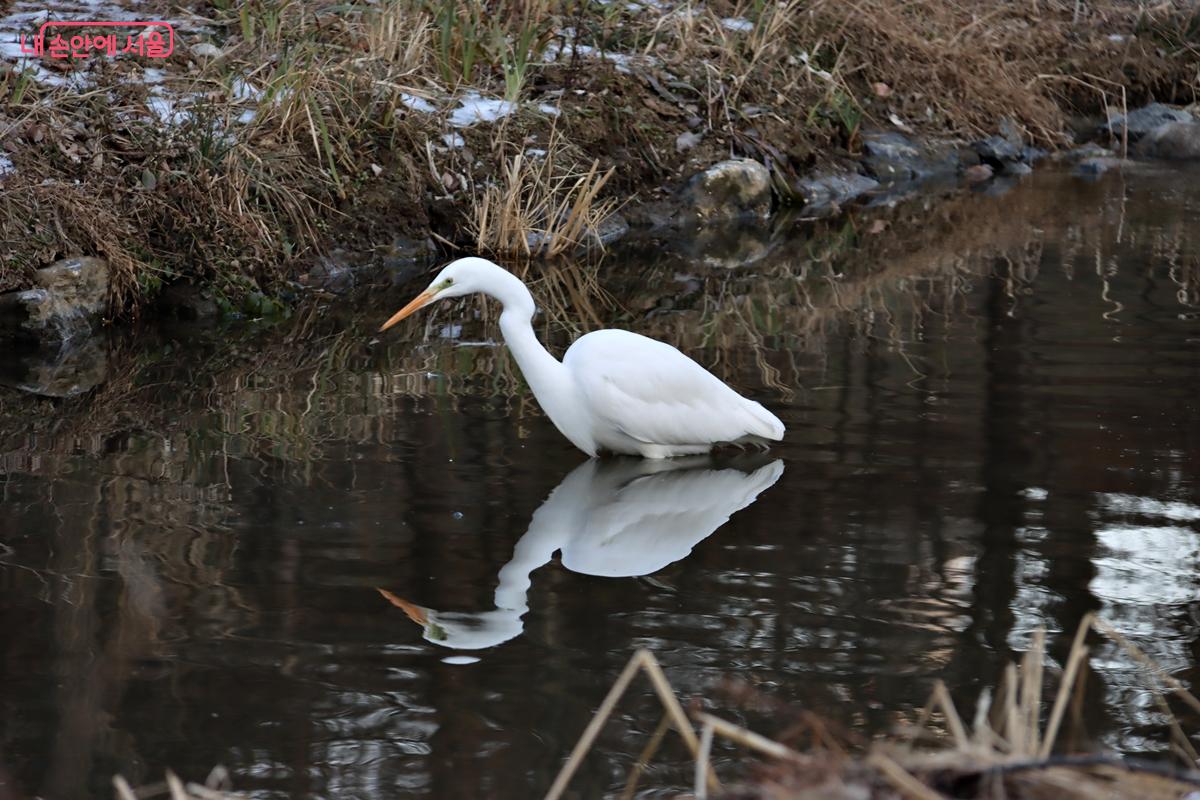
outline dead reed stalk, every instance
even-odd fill
[[[1182,797],[1200,786],[1200,760],[1187,748],[1185,769],[1104,753],[1052,755],[1067,702],[1075,691],[1088,651],[1085,636],[1093,631],[1109,638],[1143,666],[1159,699],[1158,682],[1190,707],[1200,712],[1200,701],[1109,624],[1089,614],[1080,622],[1044,727],[1041,723],[1046,666],[1045,631],[1038,629],[1020,663],[1008,666],[995,704],[985,691],[970,727],[965,723],[944,684],[938,681],[916,727],[928,739],[930,716],[937,711],[949,735],[947,746],[924,750],[900,741],[880,741],[858,758],[823,758],[821,752],[804,753],[705,712],[692,715],[700,727],[699,738],[679,706],[674,692],[653,655],[644,649],[635,652],[585,730],[545,799],[559,799],[637,671],[646,671],[665,710],[664,718],[633,770],[624,795],[630,797],[642,770],[657,750],[668,723],[681,733],[692,755],[695,774],[694,797],[704,800],[719,787],[709,759],[714,738],[719,736],[764,756],[776,764],[761,797],[802,796],[801,788],[819,792],[828,788],[830,772],[842,788],[857,786],[858,796],[873,798],[899,796],[916,800],[941,800],[965,781],[978,782],[981,792],[970,796],[991,798],[1056,797],[1085,799],[1098,796],[1145,797]],[[813,773],[821,773],[825,782],[815,787]],[[1171,714],[1163,699],[1161,707]]]

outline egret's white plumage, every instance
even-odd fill
[[[384,589],[379,592],[423,628],[425,639],[442,646],[466,651],[495,646],[518,636],[523,630],[523,616],[527,613],[532,574],[560,552],[563,567],[580,574],[604,577],[632,577],[652,574],[687,556],[700,543],[777,481],[785,468],[779,459],[747,472],[734,468],[717,468],[707,456],[669,461],[643,461],[634,459],[588,460],[572,471],[533,514],[527,531],[517,543],[511,560],[499,571],[493,609],[481,612],[440,611],[414,604]]]
[[[627,331],[602,329],[579,338],[559,362],[538,341],[531,326],[535,307],[531,294],[519,279],[494,263],[480,258],[463,258],[448,264],[419,296],[380,327],[387,328],[434,300],[481,292],[499,300],[504,307],[499,322],[506,341],[536,398],[557,428],[580,449],[592,456],[602,451],[659,458],[707,452],[715,445],[752,439],[780,441],[785,430],[779,419],[757,402],[742,397],[701,366],[670,345]]]

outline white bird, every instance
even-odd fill
[[[526,533],[517,543],[511,560],[499,571],[494,609],[482,612],[447,612],[419,606],[380,588],[380,593],[422,627],[424,639],[438,645],[464,651],[493,647],[518,636],[523,629],[532,572],[550,561],[556,551],[561,551],[562,566],[576,573],[602,577],[633,577],[652,574],[687,556],[692,549],[777,481],[785,468],[778,458],[748,473],[736,468],[716,468],[706,456],[665,462],[624,459],[584,461],[558,485],[533,515]]]
[[[785,428],[779,419],[757,402],[744,398],[675,347],[625,330],[598,330],[578,338],[559,362],[537,340],[531,321],[536,308],[531,293],[519,278],[486,259],[470,257],[457,260],[443,268],[426,289],[379,328],[382,332],[432,301],[475,293],[486,294],[501,302],[500,329],[536,399],[558,430],[578,448],[591,456],[606,452],[661,458],[709,452],[717,444],[782,440]]]

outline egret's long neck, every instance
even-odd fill
[[[498,274],[485,291],[503,304],[503,310],[499,322],[505,340],[530,388],[543,410],[559,430],[579,448],[591,455],[596,454],[596,444],[588,427],[580,416],[581,399],[577,395],[577,389],[566,366],[549,353],[537,339],[531,323],[535,308],[532,296],[520,279],[502,270]]]
[[[532,295],[520,280],[508,273],[504,273],[504,278],[487,292],[502,303],[503,309],[499,322],[505,340],[529,386],[547,413],[553,417],[559,401],[570,401],[564,394],[572,388],[563,364],[547,351],[535,335],[532,323],[535,306]]]

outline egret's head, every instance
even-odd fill
[[[383,331],[399,322],[421,308],[437,300],[462,296],[486,290],[498,272],[503,273],[503,268],[483,258],[469,257],[453,261],[442,269],[425,290],[383,324],[379,330]]]

